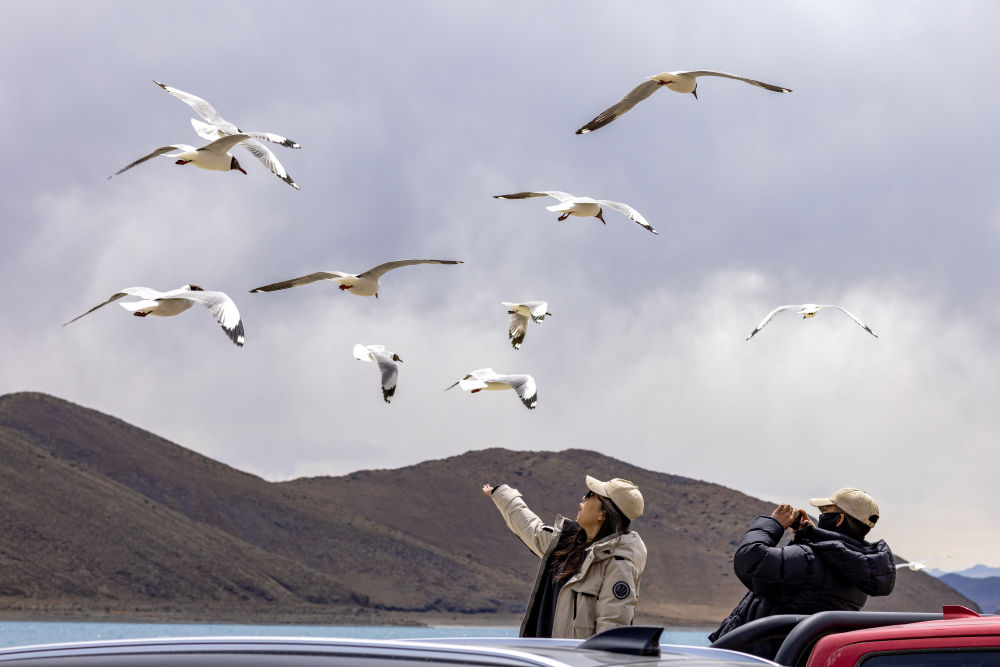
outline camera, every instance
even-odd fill
[[[798,530],[801,528],[802,520],[802,515],[801,510],[795,518],[789,527],[793,530]]]

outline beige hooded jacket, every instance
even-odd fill
[[[630,531],[626,534],[609,536],[589,546],[579,572],[568,579],[558,595],[551,637],[585,638],[604,630],[632,623],[636,605],[640,575],[644,568],[647,554],[646,547],[637,533]],[[526,623],[539,593],[538,588],[549,557],[556,546],[566,517],[558,516],[554,526],[545,525],[527,506],[518,491],[506,485],[500,485],[494,489],[491,497],[503,516],[508,526],[542,562],[530,596],[520,632],[524,636]]]

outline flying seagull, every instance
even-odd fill
[[[353,354],[356,359],[364,361],[376,361],[381,373],[381,384],[384,401],[389,403],[394,394],[397,385],[398,375],[397,362],[401,363],[403,360],[396,354],[387,350],[383,345],[365,345],[358,343],[353,347]]]
[[[197,133],[204,139],[212,140],[237,134],[246,134],[249,138],[242,143],[244,147],[278,177],[296,189],[301,189],[292,179],[270,149],[263,145],[259,140],[267,141],[295,149],[302,148],[297,142],[273,133],[243,131],[234,124],[222,118],[212,105],[202,98],[155,81],[162,89],[189,105],[206,123],[192,118],[191,123]]]
[[[948,558],[952,556],[928,556],[917,561],[898,563],[895,564],[896,570],[905,567],[913,571],[917,571],[927,568],[926,561],[937,558]]]
[[[813,318],[822,308],[833,308],[839,310],[848,316],[874,337],[878,337],[872,329],[848,311],[840,306],[828,304],[824,305],[810,304],[804,304],[802,305],[785,305],[774,309],[761,321],[746,339],[748,341],[764,327],[768,324],[775,315],[780,312],[793,309],[798,309],[799,314],[804,318]]]
[[[697,100],[697,78],[703,76],[723,77],[737,80],[775,92],[787,93],[792,91],[783,87],[722,72],[712,71],[680,71],[678,72],[664,72],[650,77],[630,91],[615,105],[605,110],[591,121],[576,131],[576,134],[584,134],[600,128],[616,119],[650,96],[662,86],[679,93],[691,93]]]
[[[514,349],[520,349],[524,339],[529,319],[539,323],[547,316],[551,316],[551,313],[547,312],[548,305],[547,301],[527,301],[521,303],[501,302],[508,308],[508,312],[511,316],[508,333]]]
[[[570,216],[587,217],[595,217],[605,223],[602,206],[606,206],[619,212],[654,234],[659,234],[644,218],[638,211],[626,204],[608,200],[598,200],[588,197],[577,197],[568,193],[559,191],[539,191],[537,192],[523,192],[493,196],[499,199],[520,199],[549,196],[559,200],[559,204],[545,207],[547,210],[560,213],[558,220],[563,221]]]
[[[227,336],[238,346],[244,346],[244,327],[238,310],[232,299],[221,291],[206,291],[197,285],[189,284],[174,290],[163,292],[140,286],[124,288],[93,308],[63,324],[65,326],[104,306],[125,296],[138,296],[141,301],[123,302],[118,304],[138,317],[145,317],[150,314],[163,317],[178,315],[188,309],[195,303],[200,303],[209,309]]]
[[[241,134],[236,134],[217,139],[202,147],[198,148],[184,144],[175,144],[158,148],[149,154],[129,164],[108,177],[108,180],[142,163],[155,157],[167,154],[171,158],[177,158],[175,164],[182,165],[191,164],[204,170],[223,171],[238,170],[246,175],[246,171],[241,166],[235,157],[231,156],[228,152],[232,147],[247,139],[249,135]]]
[[[535,380],[531,375],[505,375],[497,373],[491,368],[483,368],[471,372],[445,390],[458,386],[472,393],[476,393],[483,390],[500,390],[513,389],[517,394],[523,404],[529,409],[534,409],[537,404],[537,394]]]
[[[379,278],[387,272],[400,267],[418,264],[461,264],[463,261],[451,260],[408,259],[384,263],[358,274],[353,274],[335,271],[321,271],[252,289],[250,292],[269,292],[281,290],[322,280],[328,280],[338,282],[340,290],[348,290],[352,293],[359,296],[374,296],[378,299],[379,283]]]

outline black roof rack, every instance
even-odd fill
[[[644,656],[660,656],[659,639],[664,627],[654,626],[623,626],[610,629],[594,635],[580,644],[578,648]]]
[[[787,614],[780,614],[761,618],[750,622],[731,631],[710,645],[711,647],[746,652],[749,647],[756,642],[769,639],[779,639],[784,638],[802,621],[810,617],[809,615]]]
[[[943,613],[891,612],[840,611],[825,611],[809,615],[796,615],[790,614],[770,616],[752,621],[728,633],[712,644],[711,648],[721,648],[746,652],[754,642],[785,637],[773,661],[783,665],[797,665],[807,656],[812,647],[820,638],[831,633],[866,628],[943,619]]]

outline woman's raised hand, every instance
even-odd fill
[[[489,497],[492,493],[494,488],[492,485],[488,484],[484,484],[482,488],[482,490],[483,494]]]

